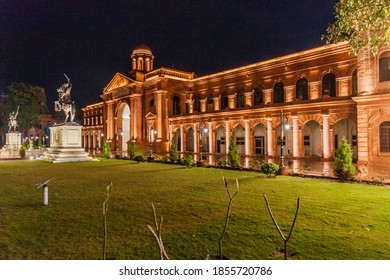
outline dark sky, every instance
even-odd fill
[[[64,72],[70,77],[73,84],[72,95],[78,109],[88,104],[100,101],[99,95],[116,72],[127,72],[130,68],[130,54],[137,45],[144,43],[150,47],[155,57],[155,68],[163,66],[194,72],[200,76],[319,46],[325,44],[321,39],[329,23],[334,21],[333,7],[336,1],[324,0],[296,0],[292,1],[272,0],[183,0],[179,1],[164,0],[158,1],[146,0],[128,1],[54,0],[0,0],[0,93],[12,82],[24,82],[45,88],[50,110],[58,95],[56,89],[65,81]]]

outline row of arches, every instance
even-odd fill
[[[272,137],[269,136],[266,125],[260,123],[252,127],[249,133],[245,133],[245,127],[240,124],[236,125],[228,134],[225,126],[221,125],[210,130],[206,126],[198,131],[197,129],[190,127],[182,132],[180,127],[176,129],[172,132],[178,148],[182,154],[193,153],[226,154],[228,151],[228,143],[227,139],[231,133],[234,135],[238,151],[240,155],[260,157],[273,156],[280,156],[282,152],[280,148],[282,143],[284,150],[284,156],[292,156],[293,145],[299,146],[300,153],[300,157],[314,156],[321,157],[323,153],[323,147],[322,126],[315,120],[308,120],[299,131],[298,143],[294,143],[293,134],[293,127],[284,128],[283,140],[281,136],[281,128],[280,124],[272,128]],[[333,125],[331,134],[333,135],[333,152],[336,151],[343,137],[345,137],[352,146],[354,153],[354,158],[357,159],[357,148],[356,123],[348,119],[342,119]],[[245,153],[249,150],[249,154]]]

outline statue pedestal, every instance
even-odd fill
[[[88,161],[93,160],[88,154],[82,147],[82,136],[81,132],[82,126],[76,123],[64,123],[66,124],[57,125],[50,128],[50,147],[43,155],[40,159],[49,161],[54,162],[67,162],[84,161]]]
[[[19,132],[9,132],[7,133],[6,134],[6,144],[4,147],[6,150],[15,149],[19,150],[22,142],[21,135],[21,133]]]
[[[22,134],[19,132],[9,132],[7,133],[6,134],[6,143],[2,149],[0,151],[0,158],[5,158],[9,159],[20,158],[19,150],[22,142]]]

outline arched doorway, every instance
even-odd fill
[[[353,150],[353,159],[357,159],[357,141],[356,124],[352,121],[348,119],[341,119],[335,123],[334,128],[334,152],[336,153],[337,150],[342,140],[344,137],[351,146]]]
[[[238,153],[244,155],[245,153],[245,134],[244,127],[241,125],[237,125],[234,130],[235,137],[237,149]]]
[[[266,130],[265,126],[263,124],[259,124],[255,126],[254,131],[254,154],[257,156],[262,156],[266,155]]]
[[[127,144],[130,139],[130,109],[128,105],[126,104],[123,109],[122,116],[122,129],[121,133],[122,141],[122,150],[127,152],[128,146]]]
[[[189,128],[187,132],[186,143],[186,151],[189,152],[194,152],[194,132],[193,128]]]
[[[304,125],[303,134],[303,148],[304,156],[321,156],[322,154],[321,143],[321,131],[319,123],[313,120],[311,120]]]
[[[217,153],[226,154],[226,131],[224,127],[223,126],[219,126],[217,129],[216,141],[217,145],[216,146],[216,151]]]
[[[180,129],[177,129],[174,133],[175,141],[177,148],[178,151],[181,152],[181,133]]]

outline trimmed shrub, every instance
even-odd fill
[[[134,159],[137,163],[142,162],[144,162],[144,157],[142,155],[138,155],[134,157]]]
[[[233,133],[230,138],[229,150],[228,155],[228,164],[230,167],[239,168],[240,166],[240,161],[236,143],[235,136]]]
[[[179,154],[177,149],[176,138],[174,135],[171,140],[171,143],[169,151],[169,158],[171,162],[174,162],[179,160]]]
[[[104,138],[103,137],[102,148],[102,158],[108,159],[108,157],[109,159],[111,154],[109,145],[106,139]]]
[[[276,174],[276,173],[279,169],[279,165],[275,163],[268,163],[263,161],[263,162],[260,167],[262,173],[266,174],[269,177]]]
[[[183,165],[187,168],[190,168],[194,166],[195,164],[195,163],[191,155],[188,156],[184,159],[182,161]]]
[[[19,151],[19,155],[20,155],[22,159],[26,157],[26,150],[27,150],[26,146],[26,142],[24,142],[20,147]]]
[[[340,179],[344,180],[348,180],[352,179],[355,174],[355,167],[352,162],[353,152],[351,146],[344,137],[343,138],[338,149],[337,149],[334,163],[333,167],[333,171],[335,175],[336,176]]]
[[[135,144],[134,140],[129,140],[128,143],[128,155],[130,160],[133,160],[135,156]]]

